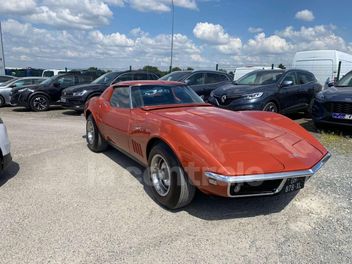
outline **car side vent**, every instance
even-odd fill
[[[141,145],[133,140],[132,141],[132,147],[134,152],[143,157],[143,154]]]

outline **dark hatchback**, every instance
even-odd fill
[[[158,80],[171,81],[177,81],[186,83],[190,87],[204,100],[207,101],[210,94],[213,90],[218,88],[226,83],[231,83],[232,79],[230,75],[220,71],[207,71],[198,70],[194,71],[176,71],[166,75]]]
[[[54,76],[37,85],[26,86],[19,88],[13,88],[10,95],[11,99],[11,104],[16,105],[23,106],[34,111],[45,111],[49,109],[50,105],[55,105],[59,104],[60,99],[62,90],[68,87],[73,86],[79,84],[89,83],[93,80],[92,76],[80,74],[81,73],[68,73]]]
[[[314,122],[318,127],[325,124],[332,124],[339,125],[352,126],[352,71],[350,71],[334,86],[324,90],[317,94],[314,101],[312,109],[312,116]]]
[[[156,80],[160,77],[153,73],[142,71],[125,71],[123,72],[110,72],[103,75],[98,78],[89,84],[85,84],[71,87],[66,89],[62,91],[61,99],[61,103],[64,107],[72,109],[78,112],[83,112],[84,106],[87,100],[93,97],[98,96],[107,88],[111,85],[122,81],[139,80]]]
[[[307,71],[301,70],[258,70],[247,74],[234,83],[225,85],[213,91],[209,99],[210,103],[219,107],[235,111],[248,110],[259,110],[284,113],[283,114],[303,111],[308,112],[311,104],[316,93],[320,92],[322,87],[317,81],[313,74]]]

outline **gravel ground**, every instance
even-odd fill
[[[19,108],[2,108],[0,114],[7,126],[12,144],[13,164],[0,179],[0,263],[110,263],[114,262],[163,263],[230,263],[352,263],[352,257],[352,201],[351,174],[352,140],[349,133],[332,132],[314,133],[332,152],[333,157],[325,167],[308,182],[304,190],[288,196],[238,199],[224,199],[197,194],[195,201],[188,207],[174,213],[157,206],[145,192],[141,179],[141,167],[114,149],[102,154],[95,154],[87,149],[84,137],[85,123],[83,117],[66,110],[55,109],[44,113],[27,112]],[[300,117],[292,117],[309,130],[313,131],[310,120]],[[125,168],[135,168],[131,172]]]

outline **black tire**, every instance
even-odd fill
[[[35,94],[31,96],[29,101],[29,105],[32,111],[39,112],[46,111],[48,110],[50,106],[50,102],[49,97],[43,94]]]
[[[145,183],[147,188],[152,194],[154,199],[160,204],[169,209],[177,209],[188,205],[193,200],[196,189],[191,183],[185,172],[174,154],[167,145],[160,143],[152,147],[148,160],[148,175]],[[165,170],[169,174],[165,178]],[[158,164],[157,167],[153,165]]]
[[[278,113],[279,111],[278,107],[276,103],[272,101],[269,102],[263,107],[263,111],[272,112]]]
[[[0,95],[0,107],[6,106],[5,105],[5,101],[4,97]]]
[[[92,115],[89,115],[87,119],[86,128],[86,139],[88,147],[91,151],[96,152],[101,152],[105,151],[108,147],[108,143],[107,142],[101,135],[97,127],[93,117]]]
[[[321,131],[325,129],[327,127],[323,124],[318,122],[313,121],[314,126],[317,131]]]

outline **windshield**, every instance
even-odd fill
[[[52,81],[56,79],[58,76],[53,76],[49,78],[40,83],[41,84],[45,85],[49,85]]]
[[[6,86],[10,85],[16,81],[16,79],[11,79],[5,82],[1,83],[1,86]]]
[[[153,85],[149,86],[132,87],[132,99],[133,107],[137,108],[147,106],[169,105],[176,104],[195,104],[204,103],[204,101],[190,88],[186,86],[159,86]]]
[[[280,78],[282,76],[283,72],[279,71],[256,71],[245,75],[236,82],[236,84],[241,85],[266,85],[276,83]]]
[[[91,83],[98,84],[109,84],[115,79],[118,74],[119,73],[113,72],[109,72],[111,73],[107,73],[99,77]]]
[[[352,87],[352,71],[348,73],[342,78],[338,81],[336,86],[339,87]]]
[[[171,73],[170,73],[160,78],[159,80],[170,81],[178,81],[182,80],[191,74],[191,72],[173,72]]]

